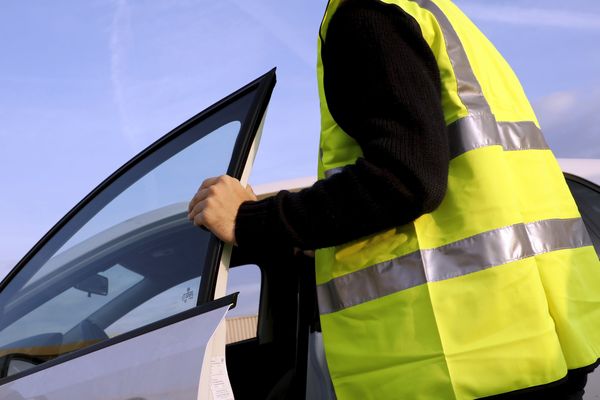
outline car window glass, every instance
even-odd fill
[[[187,310],[197,302],[197,290],[199,286],[200,278],[193,278],[167,289],[145,302],[141,304],[116,321],[106,328],[106,332],[109,337],[112,337],[140,326],[154,322],[179,312]]]
[[[0,293],[0,356],[19,356],[35,364],[90,345],[111,336],[115,336],[194,307],[198,302],[201,278],[211,233],[194,226],[187,218],[187,204],[204,178],[225,174],[228,170],[242,121],[251,107],[256,90],[251,90],[195,122],[191,122],[119,175],[65,223],[61,229],[46,242]]]
[[[13,375],[20,372],[24,371],[36,365],[37,364],[28,360],[14,359],[10,359],[9,361],[7,370],[6,375],[9,376]]]
[[[235,308],[227,313],[229,343],[246,339],[256,336],[257,321],[259,309],[261,286],[261,271],[257,265],[251,264],[229,269],[227,294],[238,292],[238,300]],[[196,302],[199,278],[193,278],[165,290],[135,308],[106,328],[106,334],[111,337],[139,326],[151,323],[171,315],[175,312],[184,311]]]
[[[144,277],[117,264],[98,274],[108,278],[109,289],[105,295],[95,294],[73,287],[67,289],[24,316],[3,330],[0,337],[3,343],[9,343],[14,342],[21,338],[22,332],[26,332],[32,336],[50,333],[59,333],[63,335],[85,319],[95,311],[125,291],[140,282]],[[92,339],[102,339],[102,337]]]
[[[580,212],[592,240],[597,253],[600,255],[600,193],[588,186],[570,179],[567,179],[568,185],[577,203]]]
[[[103,231],[116,226],[130,219],[135,219],[149,221],[155,216],[160,218],[159,211],[182,213],[187,211],[187,203],[203,179],[223,174],[231,155],[233,144],[239,131],[240,122],[233,121],[220,128],[167,160],[157,168],[151,171],[136,182],[103,208],[87,223],[58,251],[55,257]],[[49,262],[34,275],[28,284],[43,277],[56,267],[55,263]]]
[[[226,317],[227,325],[227,342],[228,344],[256,337],[258,320],[262,278],[260,269],[257,265],[249,264],[229,269],[227,294],[239,292],[238,299],[236,307],[229,312]]]

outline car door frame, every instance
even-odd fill
[[[161,137],[127,162],[103,181],[79,202],[56,223],[25,255],[15,266],[0,282],[0,292],[2,292],[8,284],[22,269],[46,244],[53,237],[86,206],[95,198],[125,173],[153,153],[182,134],[193,125],[224,108],[252,90],[257,90],[255,101],[251,108],[254,112],[249,113],[246,120],[242,122],[227,171],[227,175],[240,179],[246,166],[251,149],[257,138],[256,135],[261,126],[271,94],[276,82],[276,69],[275,68],[207,108]],[[209,272],[209,281],[203,285],[209,292],[197,300],[199,304],[212,300],[214,296],[214,287],[216,283],[215,271],[208,271],[208,264],[203,272]],[[223,243],[213,236],[212,240],[216,247],[207,253],[205,264],[215,263],[223,248]]]
[[[78,203],[48,231],[0,282],[0,292],[4,291],[7,286],[40,251],[44,250],[44,246],[89,204],[127,172],[173,140],[185,134],[187,130],[248,94],[255,91],[254,97],[238,133],[227,170],[227,174],[238,179],[245,184],[251,168],[258,145],[267,107],[276,81],[275,69],[272,70],[219,101],[175,128],[142,151],[118,169],[101,183]],[[211,235],[206,255],[202,265],[201,280],[198,299],[195,307],[90,346],[63,355],[27,370],[1,379],[0,386],[10,382],[116,344],[175,323],[219,308],[236,306],[237,293],[225,296],[218,293],[216,285],[224,279],[226,285],[226,272],[229,260],[230,250],[215,236]],[[219,275],[224,269],[225,277]]]

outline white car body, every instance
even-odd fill
[[[600,160],[596,159],[588,159],[566,158],[559,158],[558,160],[563,172],[572,174],[578,176],[598,185],[600,185]]]

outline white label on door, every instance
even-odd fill
[[[233,392],[229,380],[224,356],[211,357],[210,367],[211,385],[212,396],[214,400],[234,400]]]

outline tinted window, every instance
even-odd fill
[[[567,182],[572,193],[577,203],[578,207],[595,247],[597,253],[600,255],[600,192],[597,186],[587,182],[581,182],[571,179],[567,179]]]
[[[199,295],[201,276],[211,234],[192,225],[187,218],[187,203],[203,179],[227,173],[241,124],[253,102],[255,91],[250,91],[201,120],[190,123],[164,139],[162,145],[135,162],[71,217],[6,286],[0,295],[1,312],[0,329],[0,356],[14,357],[18,355],[32,365],[126,332],[196,306]]]
[[[226,318],[227,322],[227,344],[251,338],[256,337],[262,278],[260,268],[256,265],[252,264],[234,267],[229,270],[227,288],[227,294],[238,292],[239,294],[236,307],[229,311]],[[192,278],[169,288],[143,303],[106,328],[106,333],[110,338],[122,332],[130,330],[142,324],[147,324],[171,315],[175,311],[184,311],[197,301],[198,290],[200,278]]]
[[[94,294],[73,286],[47,301],[43,303],[32,311],[26,314],[2,331],[2,339],[4,343],[10,343],[22,339],[22,332],[27,332],[32,336],[50,333],[59,333],[64,335],[87,317],[124,292],[130,289],[144,279],[143,276],[117,264],[97,274],[108,278],[108,289],[105,295]],[[101,339],[101,336],[93,339]]]
[[[128,331],[142,325],[148,324],[166,317],[174,313],[184,311],[196,304],[197,300],[200,277],[195,277],[168,288],[135,308],[106,328],[106,332],[109,337],[115,336],[122,332]]]

